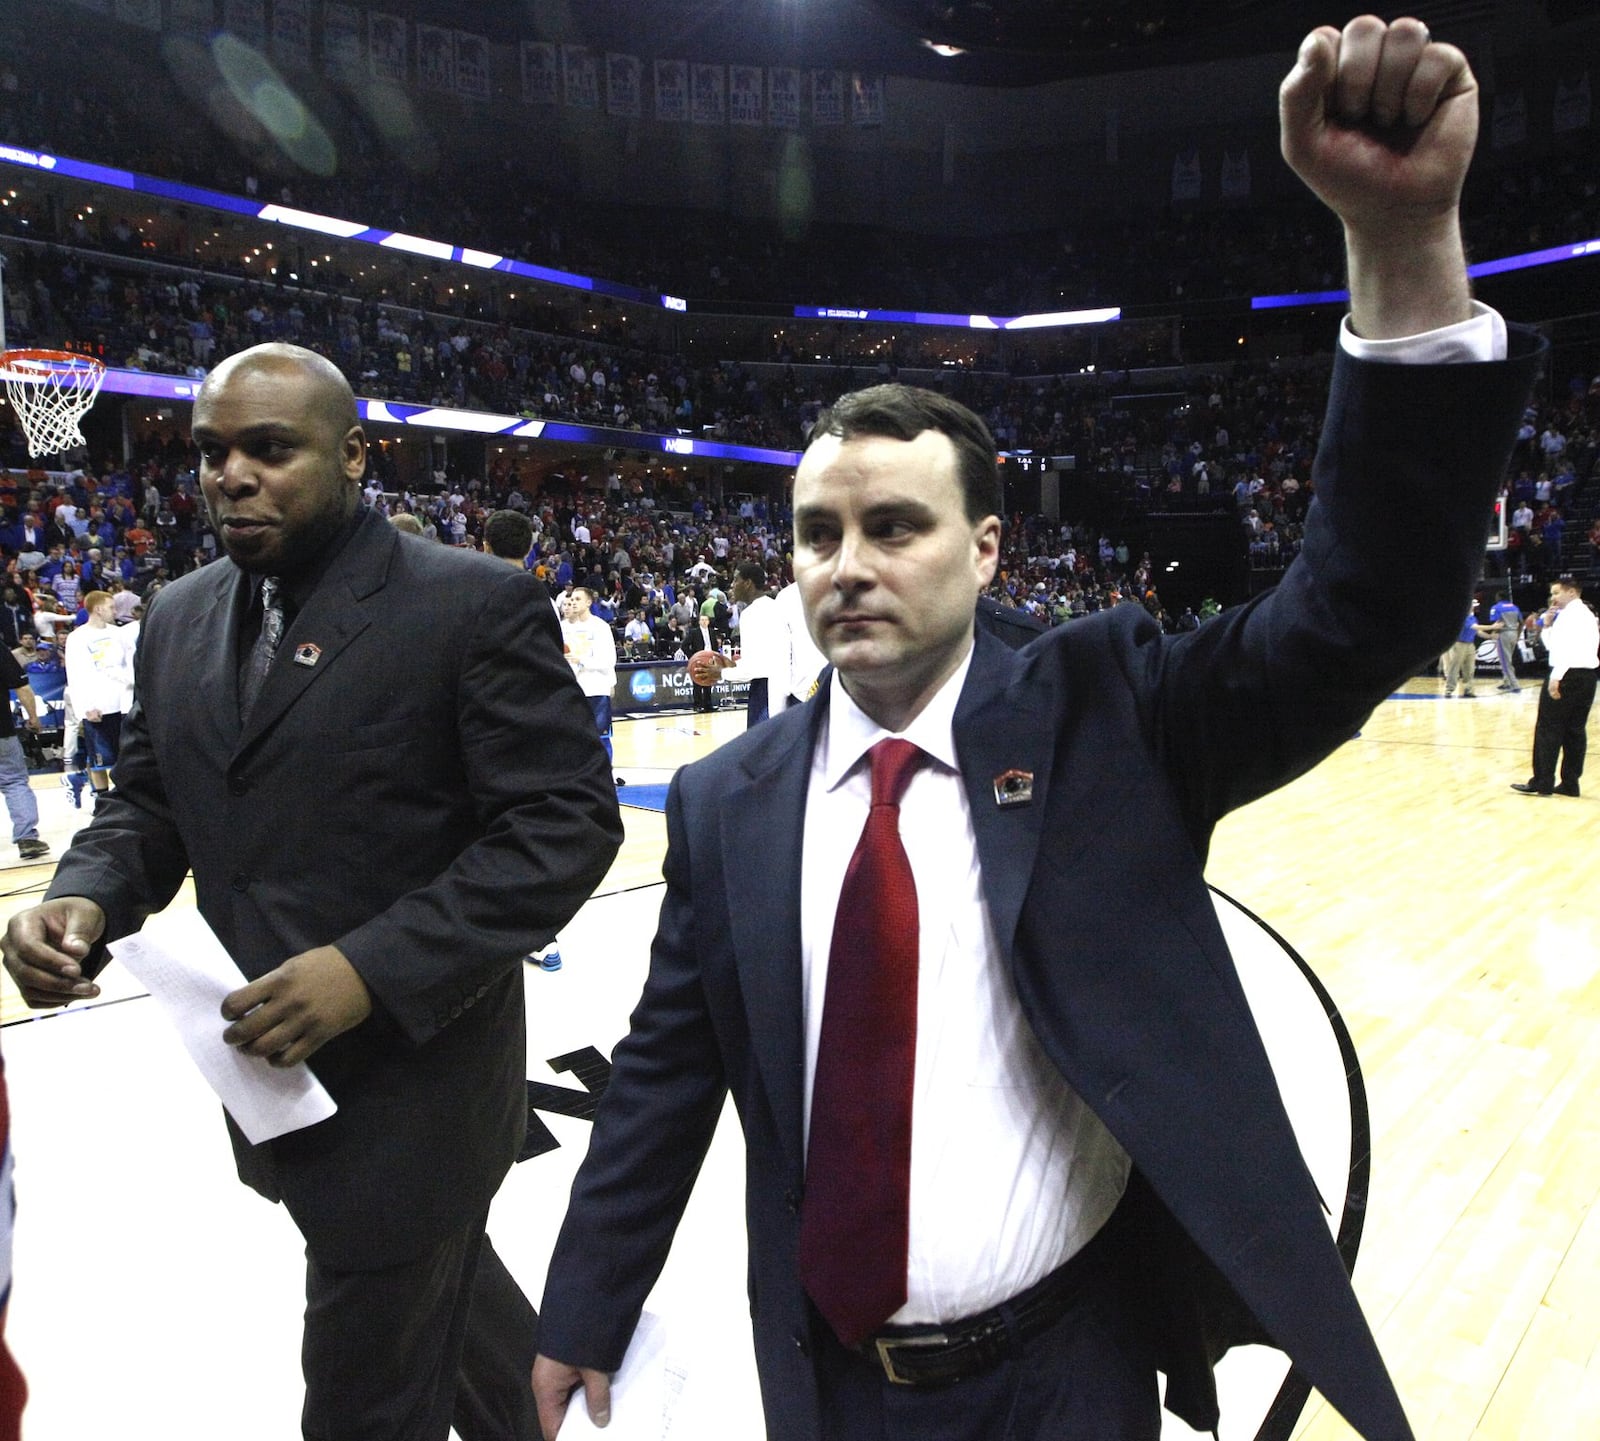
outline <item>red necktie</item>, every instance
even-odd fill
[[[919,916],[914,879],[899,833],[899,799],[924,753],[907,740],[884,740],[870,750],[872,796],[869,816],[842,883],[832,940],[811,1108],[799,1258],[801,1283],[844,1345],[854,1347],[882,1325],[906,1300],[913,1079],[916,1041]]]

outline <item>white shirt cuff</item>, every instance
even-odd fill
[[[1479,301],[1472,301],[1473,315],[1470,319],[1415,335],[1381,340],[1366,340],[1354,334],[1349,314],[1341,322],[1340,343],[1343,349],[1354,358],[1370,361],[1407,364],[1444,364],[1505,360],[1508,350],[1506,322],[1498,312]]]

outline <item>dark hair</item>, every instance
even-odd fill
[[[497,510],[487,517],[483,529],[483,536],[491,554],[504,559],[520,561],[526,558],[533,544],[533,532],[531,524],[525,515],[513,510]]]
[[[948,436],[956,452],[958,478],[968,521],[976,521],[1001,512],[1001,489],[995,443],[984,421],[968,408],[933,391],[891,382],[846,394],[820,414],[807,436],[807,445],[826,434],[849,440],[859,436],[880,436],[909,442],[928,429]]]
[[[1571,590],[1581,595],[1583,588],[1582,582],[1576,577],[1570,574],[1563,574],[1557,578],[1556,584],[1565,589]]]
[[[765,589],[767,584],[767,574],[763,565],[753,561],[747,561],[739,564],[735,571],[735,578],[750,582],[757,590]]]

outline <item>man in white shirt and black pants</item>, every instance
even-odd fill
[[[1587,746],[1587,720],[1595,696],[1597,671],[1600,666],[1600,623],[1581,597],[1581,583],[1566,575],[1550,586],[1551,607],[1543,619],[1543,636],[1550,663],[1550,676],[1540,694],[1533,746],[1533,774],[1526,783],[1514,783],[1512,789],[1524,794],[1578,797]],[[1560,760],[1560,781],[1556,780],[1558,756]]]

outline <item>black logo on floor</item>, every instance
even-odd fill
[[[576,1090],[531,1080],[527,1082],[528,1115],[526,1140],[517,1161],[523,1161],[559,1148],[559,1143],[539,1114],[544,1112],[591,1121],[609,1081],[612,1063],[593,1047],[586,1047],[548,1060],[547,1064],[557,1073],[570,1073],[585,1089]]]

